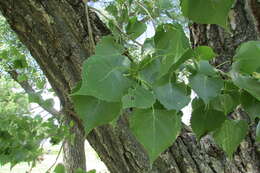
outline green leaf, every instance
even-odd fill
[[[7,50],[1,50],[0,54],[0,58],[3,59],[8,59],[9,53],[9,51]]]
[[[24,74],[19,74],[17,78],[18,81],[21,82],[28,80],[27,76]]]
[[[234,59],[236,63],[236,69],[240,72],[248,74],[252,74],[254,72],[260,72],[260,41],[251,41],[244,43],[238,48],[236,53],[234,57]]]
[[[43,89],[46,83],[45,77],[44,79],[40,79],[36,81],[36,87],[39,89]]]
[[[194,56],[194,53],[192,49],[187,49],[187,51],[175,62],[174,63],[171,67],[169,71],[172,72],[179,68],[183,63]]]
[[[151,91],[149,91],[138,85],[139,86],[133,87],[135,88],[130,88],[127,94],[128,95],[123,96],[122,99],[123,106],[124,110],[126,108],[134,107],[139,108],[148,108],[152,106],[155,102],[156,101],[155,97]]]
[[[187,0],[181,0],[181,6],[183,15],[188,18],[194,22],[204,24],[217,24],[225,28],[227,28],[228,21],[227,23],[228,14],[234,2],[234,0]]]
[[[208,61],[202,60],[200,60],[198,65],[199,71],[200,73],[208,76],[216,76],[217,73],[216,72],[212,65],[210,65]]]
[[[105,56],[116,55],[121,55],[124,51],[124,49],[120,44],[116,43],[113,37],[113,36],[108,35],[110,36],[106,36],[102,37],[102,38],[98,43],[96,47],[96,51],[95,55]]]
[[[43,102],[43,106],[49,108],[53,108],[54,104],[54,100],[52,98],[48,98],[50,99],[47,99]]]
[[[226,120],[219,129],[216,130],[213,135],[215,141],[227,154],[231,159],[232,155],[236,150],[240,143],[245,137],[247,133],[248,129],[248,126],[246,121],[242,120]]]
[[[199,139],[210,132],[219,128],[224,121],[225,121],[226,117],[224,113],[220,111],[214,110],[212,109],[208,110],[207,111],[205,107],[200,107],[194,110],[193,110],[191,118],[191,126],[193,131],[196,135],[198,139]]]
[[[191,105],[192,103],[192,110],[193,110],[197,109],[201,107],[205,107],[205,105],[202,99],[198,97],[195,97],[192,101]]]
[[[160,72],[160,66],[161,68],[160,64],[161,66],[159,59],[156,59],[154,60],[147,65],[146,65],[144,69],[142,69],[139,73],[139,77],[140,79],[145,81],[151,85],[157,80]]]
[[[237,105],[235,103],[232,97],[228,94],[222,94],[218,96],[210,102],[210,104],[212,107],[214,109],[225,113],[226,115],[234,110]]]
[[[80,168],[78,168],[75,173],[96,173],[96,170],[92,169],[94,170],[87,171],[87,172]]]
[[[25,58],[16,58],[11,62],[13,63],[13,67],[17,69],[19,69],[26,68],[28,65]]]
[[[253,96],[260,101],[260,81],[255,79],[248,75],[247,76],[245,75],[240,74],[237,72],[236,71],[236,64],[235,62],[232,66],[232,71],[231,69],[230,75],[234,84],[240,88],[241,88],[247,91],[248,92]]]
[[[75,124],[74,121],[70,121],[69,125],[71,128],[74,127]]]
[[[105,10],[113,16],[116,17],[118,17],[118,12],[117,8],[115,4],[112,3],[106,7]]]
[[[31,93],[33,94],[28,94],[28,99],[30,103],[40,103],[41,98],[39,97],[41,97],[40,94],[41,93]]]
[[[108,55],[104,56],[98,55],[94,55],[96,56],[92,56],[86,60],[83,66],[83,73],[82,86],[78,92],[74,93],[74,95],[90,95],[102,100],[113,102],[117,102],[121,101],[122,96],[126,93],[132,84],[131,80],[124,76],[124,73],[126,73],[130,65],[130,61],[124,56],[118,55]]]
[[[219,95],[223,86],[223,81],[220,79],[216,77],[210,77],[200,73],[198,73],[196,74],[191,76],[189,79],[191,87],[196,93],[199,97],[201,97],[206,104],[211,100]]]
[[[166,74],[169,70],[172,65],[178,61],[181,57],[190,47],[189,41],[185,34],[181,25],[177,24],[171,25],[173,24],[164,24],[166,25],[161,25],[157,28],[156,33],[154,37],[155,46],[156,50],[156,54],[160,55],[161,57],[160,77]]]
[[[96,173],[96,169],[95,171],[94,169],[87,172],[88,173]]]
[[[256,129],[256,141],[259,142],[260,142],[260,121],[259,121],[257,126]]]
[[[164,107],[168,110],[180,110],[190,103],[190,97],[187,92],[187,86],[183,83],[172,82],[169,78],[168,75],[157,82],[155,84],[153,88],[154,88],[155,93],[156,97]]]
[[[133,18],[129,19],[129,22],[127,26],[126,27],[126,32],[129,36],[130,38],[134,40],[140,36],[145,32],[147,28],[146,24],[140,21],[138,21],[137,17],[131,17]]]
[[[237,97],[241,95],[239,88],[230,80],[225,80],[224,83],[224,90],[222,92],[223,94],[227,94],[232,98],[232,102],[233,108],[236,108],[239,104],[240,106],[240,99]]]
[[[247,92],[243,91],[240,98],[243,109],[249,114],[250,118],[254,121],[256,117],[260,118],[260,101],[259,101],[249,94]]]
[[[120,16],[117,20],[119,24],[125,23],[129,21],[129,15],[128,6],[125,5],[123,9],[121,9],[121,11]]]
[[[171,0],[159,0],[155,2],[158,4],[156,4],[160,9],[164,10],[168,10],[173,8],[173,5]]]
[[[171,146],[179,134],[181,129],[181,117],[174,112],[176,111],[157,110],[145,109],[147,110],[135,110],[133,114],[130,118],[130,127],[137,140],[144,146],[149,156],[151,164],[160,154],[162,152],[170,146]]]
[[[103,101],[90,96],[78,95],[73,95],[72,97],[75,108],[75,109],[77,113],[83,121],[85,126],[86,133],[88,133],[94,128],[108,123],[115,119],[120,115],[121,105],[120,103],[116,103]]]
[[[66,173],[65,168],[63,164],[59,164],[55,167],[54,172],[55,173]]]
[[[216,55],[211,47],[205,46],[199,46],[194,49],[195,55],[195,57],[199,60],[204,60],[208,61],[214,59],[212,58],[216,57]]]

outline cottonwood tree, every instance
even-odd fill
[[[242,0],[217,1],[205,0],[181,0],[181,8],[184,16],[189,19],[190,41],[186,36],[178,21],[184,22],[183,16],[179,16],[171,1],[163,0],[154,2],[146,1],[130,1],[119,0],[109,5],[106,9],[112,17],[108,17],[98,10],[88,7],[80,0],[29,0],[19,1],[8,0],[0,2],[1,11],[21,41],[28,49],[41,68],[61,102],[62,112],[69,127],[70,120],[76,122],[70,131],[76,135],[73,143],[66,141],[64,147],[64,156],[65,166],[68,172],[73,172],[77,168],[85,169],[85,159],[84,146],[85,136],[111,172],[205,172],[209,173],[220,172],[260,172],[259,151],[259,145],[256,141],[256,126],[259,116],[259,100],[260,96],[259,85],[259,42],[251,40],[257,40],[259,35],[257,31],[259,3],[255,0],[250,1]],[[191,89],[199,96],[192,100],[192,109],[191,128],[181,124],[181,109],[191,101],[190,97]],[[156,30],[155,36],[141,44],[136,40],[146,29],[149,21]],[[102,21],[96,13],[101,13]],[[188,84],[183,80],[188,77]]]

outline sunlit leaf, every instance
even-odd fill
[[[55,167],[54,172],[55,173],[66,173],[65,168],[63,164],[59,164]]]
[[[214,58],[216,55],[211,47],[205,46],[199,46],[194,49],[194,50],[196,58],[200,60],[206,60],[208,61]]]

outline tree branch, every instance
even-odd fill
[[[33,88],[29,83],[28,80],[23,81],[19,81],[18,78],[19,75],[17,71],[13,70],[9,70],[11,71],[8,71],[8,73],[12,78],[15,81],[22,87],[27,94],[37,94],[35,90]],[[59,119],[61,113],[54,108],[52,107],[48,107],[43,104],[42,104],[45,100],[41,97],[43,96],[39,96],[39,100],[41,100],[37,104],[41,107],[46,111],[54,116]]]

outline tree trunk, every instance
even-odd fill
[[[63,143],[63,159],[64,165],[66,169],[67,173],[73,173],[75,169],[80,168],[84,170],[86,170],[86,165],[85,152],[85,145],[84,147],[85,141],[85,136],[84,131],[78,126],[79,125],[74,123],[74,125],[70,130],[71,134],[75,135],[70,138],[65,140]],[[65,118],[65,122],[70,128],[70,125],[72,120],[70,117],[66,116]]]
[[[86,18],[85,7],[81,0],[26,0],[20,1],[8,0],[0,1],[0,9],[12,28],[27,47],[44,72],[61,101],[65,115],[76,122],[77,131],[81,131],[75,141],[81,143],[74,146],[72,145],[67,145],[66,149],[71,157],[76,160],[79,155],[81,157],[80,161],[67,162],[71,170],[77,167],[84,167],[83,163],[84,154],[82,128],[81,122],[74,113],[73,105],[69,96],[70,91],[81,78],[82,63],[86,58],[90,56],[90,49]],[[217,147],[209,136],[204,137],[200,142],[197,142],[189,127],[185,127],[175,143],[164,152],[155,162],[150,168],[147,155],[144,150],[129,131],[127,118],[129,116],[125,114],[119,119],[116,128],[108,125],[97,128],[90,133],[87,138],[89,142],[99,155],[101,159],[112,173],[141,173],[145,172],[162,173],[260,173],[260,168],[259,147],[255,142],[254,126],[251,127],[251,131],[241,145],[235,154],[234,160],[229,160],[221,150]],[[217,65],[231,58],[234,53],[235,48],[242,42],[249,40],[255,40],[257,37],[253,21],[245,7],[246,0],[237,0],[231,15],[232,26],[237,26],[232,29],[232,34],[225,33],[222,29],[214,25],[195,25],[191,26],[191,35],[193,45],[208,45],[213,46],[216,51],[220,55],[217,61],[212,63]],[[96,43],[101,36],[109,34],[109,31],[93,12],[90,16]],[[225,65],[227,70],[229,65]]]

